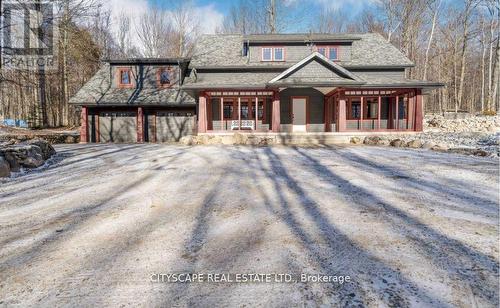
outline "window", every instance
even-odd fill
[[[241,119],[243,120],[247,120],[249,117],[249,109],[247,104],[242,104],[241,107]]]
[[[248,56],[249,46],[247,42],[245,42],[243,43],[242,54],[244,56]]]
[[[272,61],[272,48],[262,48],[262,61]]]
[[[400,97],[398,105],[399,111],[398,118],[401,119],[406,119],[407,117],[407,103],[404,98],[402,100]]]
[[[361,110],[361,106],[360,102],[354,101],[352,103],[351,101],[350,118],[351,119],[360,119]]]
[[[274,48],[274,61],[284,61],[284,49],[282,48]]]
[[[336,46],[318,46],[316,49],[318,53],[319,53],[331,60],[334,61],[338,60],[338,47]]]
[[[262,47],[262,61],[285,61],[285,48],[283,47]]]
[[[160,84],[162,85],[166,85],[170,84],[170,72],[167,70],[162,70],[160,73]]]
[[[365,111],[364,118],[369,119],[374,119],[378,118],[378,99],[373,98],[370,98],[366,99],[366,107]]]
[[[166,87],[170,86],[173,82],[174,72],[171,67],[162,67],[157,70],[157,83],[158,87]]]
[[[232,119],[233,117],[233,105],[231,104],[224,104],[223,111],[224,120],[225,119]]]
[[[338,60],[338,54],[337,47],[330,47],[329,50],[329,59],[332,60]]]
[[[258,104],[258,120],[263,120],[264,107],[263,102],[264,101],[259,100]],[[252,107],[252,118],[255,114],[255,104],[253,104]]]
[[[318,53],[319,53],[324,56],[326,57],[327,48],[323,47],[318,47],[317,49]]]
[[[131,76],[131,72],[130,69],[120,69],[119,72],[119,85],[121,85],[128,86],[132,84]]]

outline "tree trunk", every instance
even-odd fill
[[[427,73],[429,57],[429,54],[435,30],[436,23],[440,5],[440,1],[439,1],[435,9],[435,10],[432,23],[431,31],[428,42],[427,47],[425,54],[424,66],[423,79],[427,81]]]

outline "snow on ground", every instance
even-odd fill
[[[281,147],[244,147],[141,145],[89,145],[57,145],[58,154],[52,166],[0,182],[0,305],[45,306],[292,306],[312,305],[425,306],[497,307],[499,302],[498,266],[499,254],[498,160],[421,150],[356,146],[303,148]],[[271,273],[349,275],[352,282],[342,284],[309,282],[271,283],[159,283],[150,281],[151,273]]]

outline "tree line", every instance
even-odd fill
[[[411,59],[417,66],[407,70],[407,78],[438,81],[445,83],[447,87],[431,92],[425,99],[426,112],[464,111],[476,113],[493,114],[499,110],[500,90],[500,0],[381,0],[367,7],[352,18],[345,9],[325,9],[318,12],[299,2],[280,0],[241,0],[233,4],[216,32],[223,33],[267,33],[300,32],[335,33],[358,32],[378,32]],[[125,11],[114,14],[104,6],[103,0],[55,0],[54,22],[59,28],[56,44],[57,69],[41,71],[0,69],[0,118],[26,119],[32,127],[75,126],[79,124],[78,111],[68,105],[69,98],[99,69],[103,59],[141,57],[186,57],[191,55],[197,40],[203,31],[192,1],[170,0],[167,5],[152,7],[135,18]]]

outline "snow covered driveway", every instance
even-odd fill
[[[415,306],[497,307],[499,301],[498,280],[499,253],[498,162],[488,158],[478,158],[420,150],[353,146],[328,148],[180,146],[168,145],[66,145],[57,147],[58,153],[54,164],[45,169],[0,182],[0,305],[65,306],[314,306],[322,305]],[[293,282],[207,282],[177,283],[158,280],[159,275],[172,273],[227,274],[234,279],[237,274],[290,274]],[[350,282],[301,282],[302,274],[340,276],[350,276]]]

